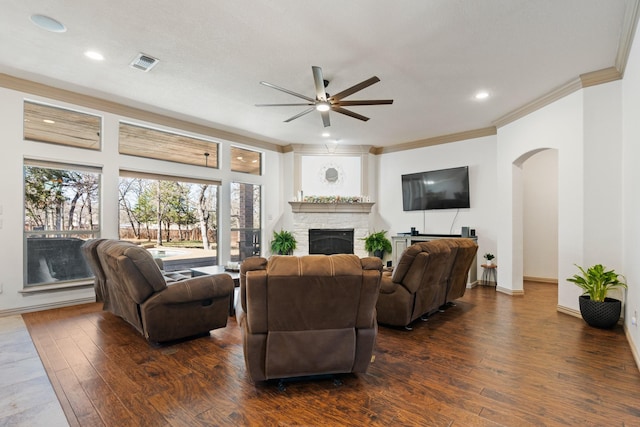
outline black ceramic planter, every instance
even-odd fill
[[[621,310],[621,301],[611,298],[605,298],[605,302],[600,302],[592,301],[587,294],[579,297],[579,303],[581,315],[588,325],[598,328],[607,329],[611,328],[619,321]]]

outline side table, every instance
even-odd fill
[[[497,288],[497,264],[482,264],[483,271],[481,283],[484,286],[491,286],[491,280],[493,277],[493,285]]]

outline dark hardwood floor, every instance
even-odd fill
[[[342,375],[343,386],[337,386],[330,380],[289,382],[285,391],[279,391],[276,383],[252,384],[245,373],[240,332],[232,317],[226,328],[213,331],[209,336],[162,347],[153,347],[122,320],[102,311],[98,303],[22,315],[71,426],[241,425],[264,426],[315,425],[506,426],[640,426],[640,374],[620,325],[611,331],[590,328],[580,319],[556,312],[557,286],[526,282],[524,296],[510,297],[485,286],[470,289],[455,307],[417,324],[412,332],[380,327],[372,365],[366,375]]]

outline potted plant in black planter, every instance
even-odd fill
[[[286,255],[291,255],[296,248],[297,241],[292,233],[288,231],[282,230],[279,232],[273,231],[273,239],[271,242],[271,251],[273,254]]]
[[[616,288],[627,288],[624,277],[618,274],[613,270],[607,270],[602,264],[598,264],[585,269],[576,265],[581,273],[566,279],[578,286],[585,292],[579,298],[580,311],[583,318],[590,326],[607,329],[612,327],[619,321],[621,310],[621,301],[616,299],[607,297],[609,291]]]
[[[384,257],[384,252],[391,252],[392,250],[391,242],[389,240],[385,235],[387,230],[383,230],[381,231],[373,233],[364,238],[364,244],[365,250],[369,252],[375,254],[373,255],[381,259]]]

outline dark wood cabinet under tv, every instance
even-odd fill
[[[415,243],[447,238],[463,238],[459,235],[446,235],[440,234],[420,235],[400,234],[402,235],[392,236],[392,260],[393,266],[396,266],[399,259],[405,249],[409,246]],[[477,258],[475,258],[470,269],[467,285],[469,289],[477,280]],[[477,243],[477,236],[467,237],[473,240]]]

